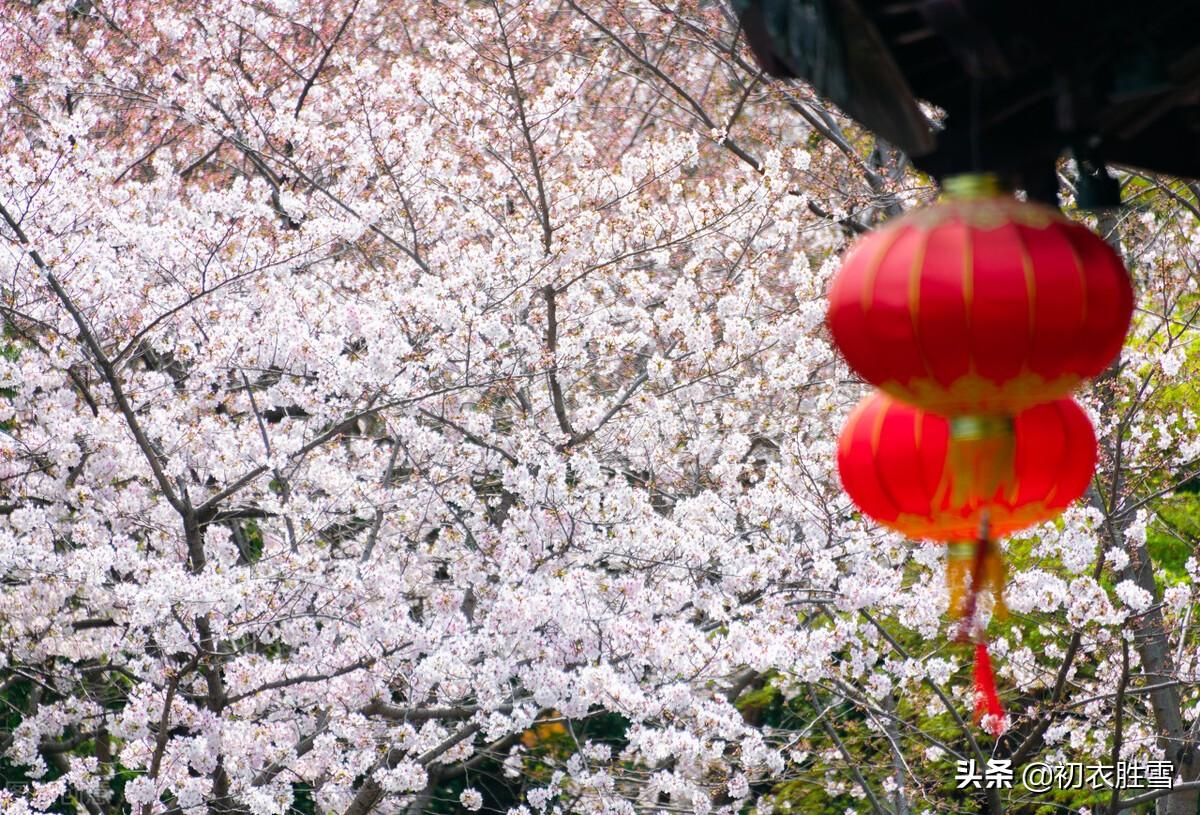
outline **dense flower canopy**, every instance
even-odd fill
[[[948,791],[955,758],[990,756],[993,746],[957,718],[970,708],[967,654],[944,646],[940,548],[909,544],[859,518],[835,479],[836,431],[864,390],[834,353],[823,325],[826,283],[850,237],[933,194],[896,151],[848,127],[801,86],[766,83],[720,4],[556,2],[10,0],[0,15],[0,281],[5,332],[0,370],[0,747],[6,811],[332,813],[456,811],[593,812],[964,811],[981,804]],[[1099,225],[1122,240],[1142,301],[1129,349],[1085,401],[1105,450],[1088,502],[1017,542],[1008,604],[1017,615],[996,641],[996,670],[1015,725],[996,752],[1018,758],[1168,758],[1190,782],[1196,760],[1177,749],[1197,733],[1191,492],[1200,443],[1194,410],[1195,244],[1200,217],[1191,188],[1134,175],[1126,186],[1141,206]]]

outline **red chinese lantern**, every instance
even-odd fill
[[[1122,346],[1133,308],[1129,278],[1119,257],[1099,236],[1046,206],[999,195],[994,185],[970,176],[964,193],[892,221],[862,238],[850,250],[830,289],[828,322],[833,338],[852,368],[867,381],[905,401],[944,414],[1010,415],[1031,405],[1068,395],[1080,382],[1102,372]]]
[[[902,403],[879,394],[862,402],[842,433],[838,460],[844,487],[861,509],[879,522],[913,537],[947,542],[952,615],[962,613],[959,638],[967,638],[979,589],[988,585],[999,602],[1004,575],[995,538],[1053,517],[1084,492],[1095,465],[1095,437],[1087,418],[1066,396],[1083,381],[1102,372],[1121,348],[1132,314],[1132,287],[1119,257],[1100,237],[1048,207],[1003,196],[990,176],[970,176],[947,180],[948,198],[864,236],[849,252],[829,291],[828,323],[834,340],[855,372]],[[1002,716],[983,635],[978,634],[976,659],[977,715],[990,714],[994,733]]]
[[[878,522],[911,538],[946,542],[975,540],[987,511],[990,536],[1007,535],[1056,516],[1085,492],[1096,463],[1096,439],[1089,419],[1072,399],[1061,399],[1035,406],[1017,414],[1012,421],[1012,470],[997,474],[990,467],[990,453],[967,462],[952,462],[951,427],[955,421],[876,392],[862,400],[849,417],[839,439],[838,466],[844,488],[858,507]]]

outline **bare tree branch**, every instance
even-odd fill
[[[297,101],[294,111],[294,118],[298,118],[308,94],[344,32],[352,19],[359,4],[359,0],[355,0],[350,10],[338,29],[329,45],[322,54],[312,74],[305,83]]]

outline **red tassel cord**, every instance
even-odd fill
[[[977,725],[982,722],[984,729],[994,737],[998,737],[1004,730],[1006,722],[1003,709],[997,693],[992,666],[986,642],[978,642],[975,647],[975,658],[974,673],[976,700],[975,714],[974,718]]]
[[[960,643],[975,639],[974,683],[975,687],[975,723],[982,726],[992,737],[998,737],[1005,731],[1007,722],[996,689],[994,674],[988,650],[985,630],[976,630],[977,636],[972,638],[972,630],[976,623],[977,593],[989,587],[996,601],[995,611],[999,617],[1005,613],[1002,598],[1004,576],[997,542],[989,538],[987,517],[985,513],[981,526],[980,535],[974,546],[974,562],[970,564],[969,573],[959,578],[964,580],[965,595],[962,599],[962,617],[958,624],[956,638]],[[959,560],[968,560],[970,556],[962,545],[953,554]]]

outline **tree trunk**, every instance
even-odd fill
[[[1144,542],[1132,543],[1126,540],[1126,532],[1134,517],[1128,510],[1133,501],[1131,496],[1124,496],[1122,438],[1114,437],[1109,452],[1112,458],[1113,470],[1109,486],[1109,507],[1104,507],[1097,491],[1091,490],[1092,504],[1105,513],[1105,523],[1109,537],[1108,547],[1125,549],[1130,559],[1119,577],[1133,581],[1154,598],[1150,610],[1133,621],[1134,645],[1140,657],[1142,670],[1152,684],[1162,684],[1174,678],[1176,671],[1161,609],[1161,593],[1154,577],[1154,568]],[[1195,781],[1200,771],[1193,747],[1197,733],[1185,731],[1178,688],[1171,686],[1157,689],[1149,694],[1160,745],[1173,766],[1178,781]],[[1163,796],[1156,804],[1156,815],[1197,815],[1200,791],[1189,790]],[[1105,212],[1098,220],[1099,230],[1119,254],[1121,253],[1117,231],[1118,220],[1113,212]],[[1115,409],[1112,394],[1101,392],[1102,421],[1112,417]],[[1120,356],[1096,384],[1103,390],[1119,369]],[[1122,425],[1117,423],[1118,435]]]

